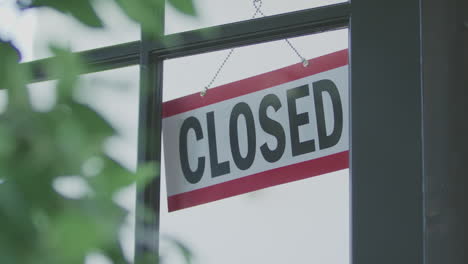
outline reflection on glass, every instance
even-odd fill
[[[218,25],[247,20],[254,18],[279,14],[301,10],[323,6],[345,2],[347,0],[291,0],[287,1],[269,0],[238,0],[234,1],[226,0],[194,0],[198,12],[198,16],[192,17],[184,15],[174,10],[170,5],[166,5],[166,15],[165,30],[166,34],[170,34],[197,29]]]
[[[162,190],[161,197],[161,236],[179,239],[193,251],[196,263],[212,264],[210,263],[317,263],[338,264],[349,263],[349,170],[345,169],[306,179],[276,186],[168,213],[167,192],[164,154],[161,169]],[[232,82],[302,62],[300,57],[282,40],[239,48],[234,51],[214,82],[213,87]],[[191,94],[199,94],[209,83],[230,51],[224,50],[210,53],[168,60],[164,64],[164,102]],[[347,29],[290,39],[292,43],[302,57],[309,59],[344,49],[348,47],[348,32]],[[163,239],[160,246],[161,253],[168,263],[183,263],[181,256],[175,252],[175,248]],[[347,108],[347,101],[342,105]],[[307,111],[302,107],[300,112]],[[225,136],[222,140],[229,140]]]

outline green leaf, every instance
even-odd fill
[[[151,36],[156,38],[164,34],[164,30],[163,25],[159,22],[164,10],[165,0],[115,0],[117,4],[121,7],[122,11],[127,14],[128,17],[137,22],[141,25],[142,30],[147,34]]]
[[[78,263],[91,251],[97,248],[107,247],[115,243],[118,238],[116,231],[122,222],[123,211],[108,201],[104,201],[93,199],[91,200],[73,201],[69,201],[64,210],[55,220],[49,233],[49,237],[46,241],[50,249],[54,249],[63,262],[61,263]]]
[[[65,100],[67,103],[73,95],[74,89],[76,87],[80,72],[83,72],[85,67],[83,62],[79,56],[75,53],[72,53],[70,50],[56,46],[51,46],[50,49],[54,53],[55,57],[46,65],[47,72],[52,76],[58,79],[57,89],[59,102]]]
[[[22,191],[13,181],[8,181],[0,185],[0,233],[2,234],[1,239],[6,239],[12,246],[20,248],[21,246],[26,248],[31,247],[35,237],[35,231],[32,226],[28,215],[31,208],[31,201],[27,200],[21,191]],[[26,237],[30,238],[26,242],[22,239]]]
[[[71,15],[84,24],[89,26],[98,28],[103,27],[103,23],[95,11],[92,5],[91,0],[72,0],[68,1],[62,0],[37,0],[32,3],[31,7],[49,7],[57,10],[64,13]]]
[[[151,181],[155,179],[159,178],[159,164],[157,163],[148,163],[150,162],[143,164],[139,164],[136,175],[137,186],[138,190],[142,190],[149,184],[151,184]]]
[[[125,187],[135,182],[135,175],[123,167],[115,161],[107,157],[101,158],[103,162],[101,171],[97,175],[89,177],[88,181],[93,189],[97,192],[96,195],[108,197],[110,200],[116,192]]]
[[[8,159],[11,155],[15,149],[15,135],[13,131],[10,126],[4,123],[2,118],[0,118],[0,161],[3,161]],[[0,168],[0,177],[4,177],[7,175],[2,175],[1,170],[1,165]]]
[[[183,13],[189,15],[194,16],[197,14],[196,9],[194,5],[193,0],[168,0],[168,1],[174,8]]]
[[[142,252],[144,253],[140,253],[135,260],[135,263],[148,264],[159,264],[161,263],[160,259],[156,254],[152,253],[148,253]]]
[[[29,95],[26,89],[26,84],[29,77],[29,69],[20,65],[19,63],[21,56],[20,52],[16,48],[11,42],[7,42],[0,39],[0,89],[8,89],[9,103],[9,108],[24,109],[30,109]]]
[[[18,49],[11,42],[0,39],[0,55],[2,59],[2,64],[0,64],[4,67],[6,67],[9,65],[5,62],[12,63],[16,63],[16,64],[20,61],[21,57],[21,55]],[[1,71],[0,72],[0,76],[4,77],[5,72]]]
[[[120,226],[127,212],[115,204],[113,198],[121,188],[135,182],[142,188],[157,177],[158,164],[141,165],[135,174],[117,162],[105,156],[103,146],[106,139],[116,134],[114,128],[87,104],[76,100],[76,89],[79,83],[79,74],[86,72],[85,65],[78,55],[60,47],[50,47],[55,56],[44,68],[47,75],[57,80],[56,90],[57,98],[55,106],[49,112],[34,112],[29,103],[29,96],[26,86],[31,76],[29,67],[19,63],[21,55],[12,43],[0,40],[0,89],[8,89],[8,109],[0,115],[0,263],[42,264],[83,263],[87,254],[97,251],[109,256],[115,264],[126,263],[118,241]],[[115,0],[130,18],[140,23],[143,31],[157,37],[163,35],[163,24],[159,22],[164,9],[165,0]],[[31,4],[21,1],[24,8],[47,7],[72,16],[88,26],[101,27],[102,23],[93,7],[94,0],[32,0]],[[55,178],[63,176],[84,174],[86,162],[94,158],[100,162],[88,166],[89,177],[81,176],[92,189],[91,194],[72,200],[60,195],[54,188]],[[169,0],[169,4],[185,14],[195,15],[195,9],[192,0]],[[152,222],[158,216],[151,210],[138,208],[139,216]],[[189,264],[191,251],[178,241],[174,242]],[[147,263],[157,264],[159,259],[152,254],[144,256]],[[145,230],[152,239],[156,235],[157,229]]]
[[[87,134],[91,136],[97,140],[95,141],[101,141],[117,133],[114,127],[94,110],[90,106],[78,103],[70,103],[72,113],[75,119],[74,121],[80,124],[86,130]],[[93,141],[89,143],[94,143]]]

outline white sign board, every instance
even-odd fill
[[[347,168],[349,164],[348,157],[349,144],[348,139],[348,50],[344,50],[310,60],[308,68],[298,64],[210,89],[206,96],[202,97],[197,93],[166,102],[163,106],[163,134],[169,212],[281,184],[299,180]]]

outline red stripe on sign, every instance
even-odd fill
[[[348,49],[339,51],[309,60],[309,66],[305,67],[300,63],[245,79],[220,86],[210,89],[208,93],[203,97],[198,93],[175,99],[164,103],[162,117],[165,118],[222,101],[279,85],[285,83],[344,66],[348,64]],[[271,78],[272,74],[276,77]]]
[[[304,179],[348,168],[349,166],[349,151],[345,151],[339,153],[282,167],[262,172],[230,181],[199,189],[171,196],[168,197],[168,210],[170,212],[214,201],[250,192],[277,185]]]

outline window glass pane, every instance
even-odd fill
[[[57,81],[53,80],[54,81],[47,81],[29,84],[27,85],[31,103],[32,107],[35,111],[43,112],[47,112],[51,110],[55,106],[56,102],[56,89]]]
[[[256,11],[256,6],[259,6],[262,13],[267,16],[318,7],[345,2],[345,0],[291,0],[287,1],[267,0],[258,1],[250,0],[238,0],[234,1],[226,0],[193,0],[198,12],[198,16],[194,17],[187,16],[178,12],[171,6],[167,4],[166,12],[165,33],[169,34],[203,28],[218,25],[247,20],[252,19]],[[257,13],[256,18],[261,17],[263,14]]]
[[[135,170],[137,161],[138,104],[139,98],[139,66],[132,66],[124,68],[88,74],[80,76],[79,83],[80,87],[76,95],[77,100],[90,106],[107,120],[117,130],[117,134],[105,142],[105,150],[108,155],[130,170]],[[128,260],[132,260],[134,252],[135,200],[136,195],[135,190],[135,186],[131,186],[122,190],[115,198],[116,202],[130,212],[130,213],[120,231],[120,240],[125,254]],[[54,107],[56,98],[56,81],[47,81],[28,85],[32,106],[37,111],[48,111]],[[0,104],[2,98],[0,95]]]
[[[26,49],[24,52],[32,54],[24,59],[29,60],[33,60],[51,56],[49,49],[50,42],[70,47],[74,51],[80,51],[135,41],[140,39],[140,33],[138,24],[128,19],[113,1],[99,0],[93,1],[95,8],[105,25],[103,29],[95,29],[84,26],[72,17],[48,8],[41,8],[23,12],[29,14],[29,18],[22,14],[22,26],[17,29],[19,33],[26,36],[31,35],[30,39],[34,43],[31,52]],[[18,36],[19,39],[25,38]]]
[[[81,92],[77,95],[81,100],[89,104],[116,128],[118,135],[109,141],[107,145],[110,155],[128,168],[134,170],[136,169],[137,151],[138,117],[139,87],[139,66],[133,66],[124,68],[82,75],[80,79],[82,86]]]
[[[138,115],[139,107],[139,66],[132,66],[124,68],[111,70],[83,75],[80,79],[83,88],[77,96],[83,101],[89,104],[108,121],[117,131],[117,135],[109,139],[105,144],[106,153],[119,162],[125,167],[133,171],[136,170],[137,164]],[[135,210],[136,200],[136,190],[135,185],[132,185],[124,189],[115,197],[116,202],[128,211],[129,213],[120,231],[120,240],[126,258],[132,263],[134,252]]]
[[[204,173],[196,184],[221,179],[218,185],[205,185],[218,193],[188,190],[191,195],[188,199],[177,203],[170,202],[186,194],[167,185],[184,179],[184,175],[168,172],[175,156],[166,156],[181,144],[168,143],[171,138],[179,138],[180,131],[168,121],[163,121],[163,137],[166,150],[163,155],[160,227],[162,240],[160,250],[166,263],[184,263],[182,257],[166,237],[178,239],[193,251],[196,263],[212,264],[219,263],[318,263],[337,264],[350,263],[349,220],[350,203],[349,194],[349,173],[347,161],[347,151],[344,151],[346,166],[335,171],[316,176],[269,187],[228,197],[226,193],[236,192],[240,185],[233,184],[227,185],[222,177],[234,177],[230,173],[215,176]],[[303,69],[300,58],[283,40],[236,48],[227,61],[212,86],[226,85],[222,88],[251,89],[243,84],[259,84],[260,76],[266,76],[261,80],[268,83],[277,77],[276,73],[283,73],[285,67],[295,64],[298,74]],[[164,115],[171,111],[167,102],[194,93],[193,101],[211,100],[210,96],[223,96],[240,91],[223,90],[222,94],[215,92],[217,88],[209,89],[205,98],[198,95],[207,86],[230,51],[224,50],[215,52],[168,60],[164,62]],[[345,54],[348,46],[348,29],[289,39],[299,54],[307,60],[328,54]],[[229,146],[218,150],[218,165],[226,160],[230,163],[230,171],[235,171],[237,164],[232,155],[232,134],[222,134],[224,124],[231,126],[229,122],[216,119],[217,109],[228,109],[235,108],[227,100],[212,107],[215,121],[223,124],[213,125],[217,138],[216,145]],[[207,145],[207,140],[214,135],[209,133],[208,114],[202,114],[199,119],[201,135],[196,141],[195,126],[188,130],[187,136],[193,144]],[[275,181],[270,175],[296,178],[313,170],[301,168],[287,175],[277,175],[274,170],[278,171],[286,167],[276,167],[274,162],[259,169],[266,171],[266,181]],[[213,170],[211,156],[207,149],[189,155],[189,171],[198,170],[196,157],[205,156],[205,171]],[[342,103],[344,116],[342,142],[348,150],[348,102],[345,90]],[[241,103],[246,102],[252,109],[254,123],[257,130],[260,110],[256,108],[262,98],[255,99],[239,99]],[[237,120],[239,141],[248,142],[246,114]],[[340,71],[342,77],[337,87],[347,87],[347,66],[341,66],[330,71]],[[310,122],[317,120],[309,110],[315,106],[297,104],[297,113],[310,112],[309,117]],[[184,208],[184,204],[192,204],[197,199],[208,200],[215,196],[222,199]],[[263,141],[270,143],[267,138],[257,135],[256,155],[261,158],[259,148]],[[241,158],[247,157],[250,150],[244,144],[238,148]],[[311,135],[302,127],[299,132],[305,142]],[[328,129],[339,122],[336,117],[334,123],[327,121],[327,136],[334,133]],[[278,113],[284,112],[289,103],[283,98]],[[311,60],[310,69],[324,66],[322,62]],[[291,88],[300,83],[299,78],[284,86]],[[324,96],[323,103],[333,105],[333,98]],[[253,175],[235,179],[238,183]],[[287,150],[293,144],[286,139]],[[198,118],[197,114],[186,114],[187,119],[191,116]],[[166,200],[167,192],[172,197],[170,201]],[[243,85],[231,85],[239,80]],[[257,166],[256,156],[252,166]],[[253,184],[263,184],[263,179]],[[230,187],[219,190],[221,185]],[[177,105],[182,109],[188,105]],[[312,83],[305,88],[311,89]],[[273,110],[267,115],[274,115]],[[344,55],[345,64],[348,58]],[[329,77],[319,77],[325,80]],[[167,127],[175,128],[169,131]]]

